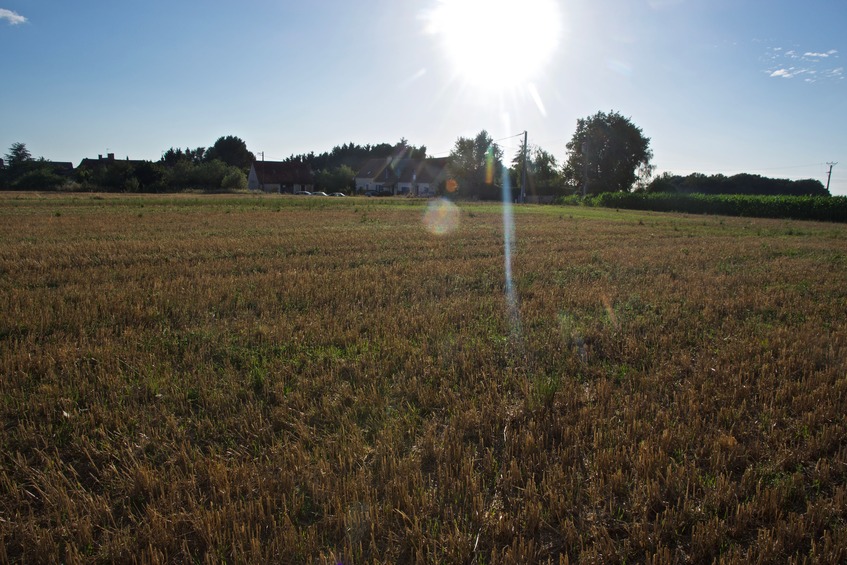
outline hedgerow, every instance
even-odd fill
[[[682,194],[664,193],[604,193],[583,199],[573,196],[560,199],[558,203],[566,205],[585,205],[589,206],[651,211],[750,217],[841,222],[847,222],[847,197],[727,195]]]

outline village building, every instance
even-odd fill
[[[295,193],[303,191],[313,191],[315,182],[314,175],[308,166],[298,162],[255,161],[251,166],[248,176],[248,189],[266,192],[289,193]]]
[[[108,153],[104,159],[103,155],[98,155],[98,159],[88,158],[83,158],[80,163],[77,169],[82,170],[93,170],[103,168],[116,163],[123,163],[135,166],[148,161],[140,160],[130,160],[127,156],[125,160],[116,159],[114,153]],[[70,169],[73,169],[72,164]]]
[[[355,178],[356,193],[372,195],[403,195],[417,197],[434,197],[437,193],[437,187],[447,179],[447,158],[409,159],[411,158],[395,159],[390,157],[382,159],[370,159],[360,168]]]

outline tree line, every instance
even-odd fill
[[[667,173],[655,178],[649,138],[628,118],[615,111],[601,112],[578,120],[562,161],[538,145],[521,146],[508,164],[504,162],[504,151],[486,130],[481,130],[475,137],[458,137],[448,157],[448,179],[437,189],[440,193],[455,198],[500,200],[505,185],[511,188],[511,197],[516,199],[525,178],[525,191],[528,196],[551,197],[589,196],[619,192],[829,196],[820,180],[810,179],[795,181],[744,174],[732,176],[693,174],[684,177]],[[133,192],[168,192],[188,189],[223,190],[247,188],[247,174],[256,157],[238,136],[223,136],[210,147],[169,148],[158,161],[85,160],[76,170],[68,171],[43,158],[33,159],[23,142],[13,144],[0,171],[0,189],[48,189],[107,190]],[[316,186],[334,192],[347,192],[353,188],[356,171],[370,158],[426,158],[426,146],[414,146],[404,138],[397,143],[366,144],[346,143],[326,152],[292,155],[283,162],[300,165],[313,173]]]
[[[113,159],[86,159],[75,169],[45,159],[33,157],[24,143],[14,143],[5,156],[0,170],[0,188],[15,190],[100,190],[124,192],[170,192],[191,189],[216,190],[247,189],[247,175],[256,156],[248,150],[245,141],[235,136],[223,136],[209,147],[184,148],[170,147],[157,162]],[[385,143],[360,145],[353,143],[346,143],[321,154],[310,153],[290,156],[283,162],[302,164],[313,173],[317,185],[335,192],[346,192],[352,188],[355,174],[363,162],[369,159],[399,156],[418,159],[426,157],[426,147],[410,145],[405,138],[394,144]]]
[[[353,191],[355,187],[355,175],[363,164],[370,159],[404,158],[417,159],[427,158],[427,149],[425,145],[417,146],[411,145],[405,137],[395,144],[385,143],[360,145],[352,142],[334,146],[332,150],[317,154],[311,152],[306,154],[292,155],[285,159],[284,163],[301,165],[314,173],[315,185],[326,192],[333,193],[337,192],[348,193]]]
[[[79,190],[101,190],[123,192],[171,192],[194,188],[210,190],[223,190],[242,189],[247,187],[247,173],[255,157],[247,148],[244,141],[234,136],[222,136],[209,148],[201,147],[190,149],[171,148],[164,152],[159,162],[114,159],[112,154],[106,159],[85,159],[75,168],[41,158],[34,158],[23,142],[14,143],[4,158],[4,165],[0,171],[0,188],[16,190],[47,190],[56,189]]]
[[[666,193],[720,195],[763,195],[786,196],[826,196],[830,195],[821,181],[812,179],[796,180],[766,178],[759,175],[743,173],[727,177],[721,174],[717,174],[708,176],[700,173],[695,173],[685,176],[664,173],[650,182],[645,189],[649,193]]]
[[[523,141],[508,166],[496,167],[492,171],[492,164],[503,160],[503,151],[485,130],[471,138],[458,137],[450,155],[449,170],[456,183],[455,192],[467,198],[500,199],[504,180],[503,174],[508,174],[513,200],[517,197],[525,171],[526,195],[557,198],[590,197],[602,194],[627,193],[663,193],[830,196],[819,179],[800,180],[774,179],[748,174],[731,176],[694,174],[684,177],[667,173],[655,178],[649,138],[628,118],[615,111],[598,113],[578,120],[576,129],[566,146],[567,152],[561,163],[554,155],[536,145],[525,147]]]

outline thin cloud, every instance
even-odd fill
[[[11,25],[18,25],[27,22],[27,18],[17,13],[7,9],[0,8],[0,20],[5,20]]]
[[[808,52],[804,53],[803,58],[806,59],[825,59],[830,57],[837,56],[838,50],[831,50],[826,52]]]
[[[835,60],[839,58],[838,50],[834,49],[823,51],[800,50],[795,48],[789,49],[778,47],[773,47],[766,53],[765,58],[770,64],[766,71],[770,78],[776,78],[789,79],[801,77],[806,83],[813,83],[823,79],[838,80],[843,79],[843,67],[835,67]]]

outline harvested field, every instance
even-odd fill
[[[511,317],[505,291],[503,219],[500,205],[460,203],[458,229],[438,236],[424,227],[425,201],[227,196],[130,196],[2,194],[0,209],[0,562],[465,563],[559,563],[846,562],[847,543],[847,225],[537,206],[516,207],[512,266],[519,317]]]

